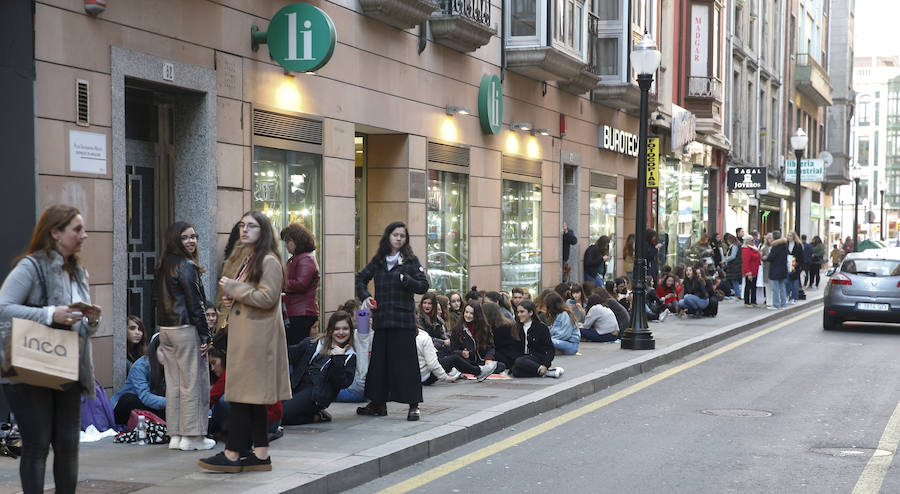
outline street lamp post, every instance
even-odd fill
[[[637,75],[638,85],[641,91],[639,128],[637,184],[637,202],[635,237],[635,275],[631,311],[631,327],[626,330],[621,337],[621,349],[646,350],[655,349],[655,341],[649,329],[645,310],[646,296],[646,264],[647,241],[646,237],[648,208],[647,201],[647,150],[648,128],[648,104],[649,92],[653,79],[653,75],[659,67],[661,55],[650,35],[645,32],[642,39],[631,51],[631,63]]]
[[[801,235],[801,160],[808,143],[808,137],[802,128],[798,128],[795,134],[789,139],[796,159],[795,192],[795,219],[794,230],[797,235]]]
[[[858,211],[860,199],[859,194],[860,171],[858,167],[855,167],[851,172],[855,187],[854,188],[854,197],[855,201],[854,205],[853,226],[853,251],[858,253],[858,233],[859,229],[858,224]]]
[[[885,190],[882,188],[880,191],[880,220],[879,224],[880,238],[881,241],[884,241],[884,198]]]

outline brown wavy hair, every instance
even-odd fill
[[[294,242],[295,246],[294,252],[289,253],[295,255],[315,251],[316,249],[316,242],[312,233],[304,226],[298,222],[294,222],[282,229],[280,233],[281,240],[286,241],[290,240]]]
[[[28,249],[22,254],[15,258],[12,264],[14,266],[24,258],[37,252],[43,252],[48,255],[55,249],[55,240],[52,235],[53,230],[63,231],[75,217],[81,214],[77,208],[64,205],[54,205],[47,208],[42,214],[34,230]],[[64,260],[63,269],[72,276],[76,275],[80,259],[74,252]]]

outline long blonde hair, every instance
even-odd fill
[[[52,235],[53,230],[63,230],[76,216],[80,215],[80,211],[75,207],[63,205],[54,205],[47,208],[42,214],[34,229],[28,250],[14,259],[13,266],[26,257],[37,252],[43,252],[47,254],[56,249],[56,242]],[[74,252],[64,259],[63,270],[72,276],[76,275],[80,259]]]

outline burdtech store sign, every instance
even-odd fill
[[[599,140],[598,147],[607,150],[634,157],[638,157],[638,143],[639,137],[634,134],[602,124],[599,129]]]
[[[261,44],[268,44],[270,55],[277,63],[289,71],[298,72],[314,72],[327,64],[333,54],[336,43],[336,29],[330,17],[320,8],[304,3],[294,3],[281,8],[273,17],[269,25],[268,31],[260,31],[255,25],[251,31],[251,38],[254,50]]]

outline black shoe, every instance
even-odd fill
[[[328,412],[324,410],[320,410],[313,415],[313,423],[323,423],[332,421],[332,416]]]
[[[357,414],[365,416],[386,416],[387,414],[386,406],[383,405],[379,407],[374,406],[371,402],[370,404],[357,408]]]
[[[420,418],[420,412],[418,408],[414,408],[416,409],[410,409],[407,416],[407,420],[410,421],[418,421]]]
[[[264,460],[259,459],[254,453],[250,453],[247,457],[240,460],[242,471],[272,471],[271,457],[268,457]]]
[[[205,469],[219,472],[232,473],[238,473],[242,471],[242,464],[241,460],[229,460],[223,451],[209,458],[198,460],[198,465]]]
[[[272,442],[284,436],[284,427],[280,426],[273,432],[268,434],[268,442]],[[242,455],[243,458],[246,455]]]

